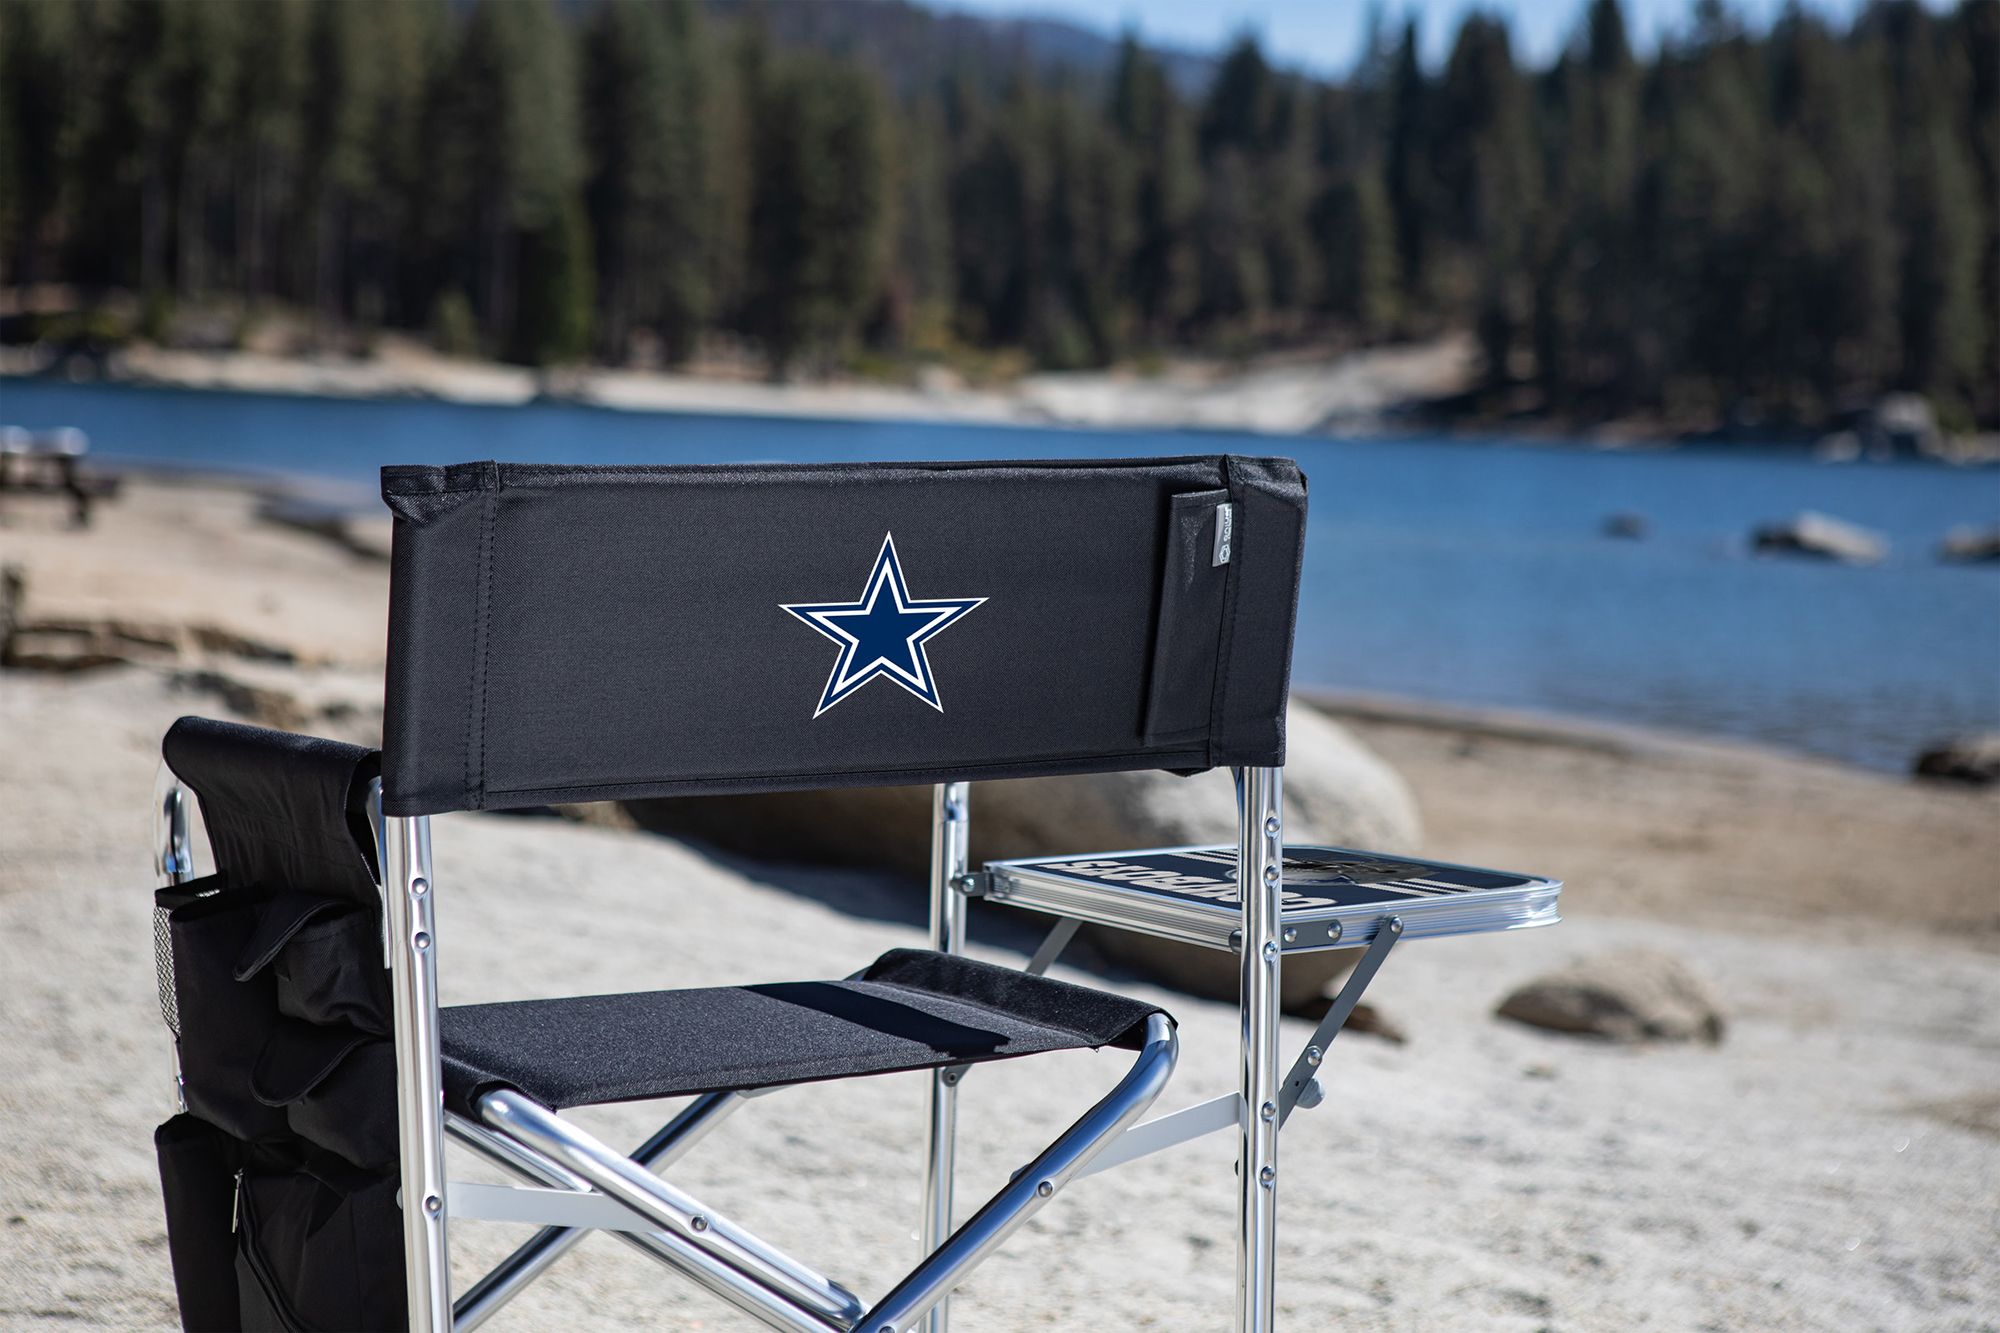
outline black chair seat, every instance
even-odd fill
[[[847,980],[770,984],[494,1003],[444,1008],[441,1014],[441,1043],[447,1104],[468,1115],[480,1095],[497,1087],[511,1087],[555,1109],[808,1082],[1016,1057],[1054,1050],[1116,1046],[1137,1050],[1154,1005],[964,958],[899,948]]]

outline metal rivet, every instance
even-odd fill
[[[1276,1175],[1275,1168],[1267,1165],[1260,1170],[1259,1175],[1260,1184],[1268,1188],[1274,1184]]]
[[[1275,837],[1279,836],[1282,830],[1282,824],[1276,816],[1269,816],[1264,823],[1264,831],[1268,836]]]
[[[430,887],[426,878],[417,878],[411,882],[409,891],[414,896],[421,897],[427,893]]]
[[[1390,917],[1386,926],[1389,932],[1392,936],[1400,936],[1404,929],[1404,925],[1402,921],[1399,917]]]
[[[1232,949],[1240,949],[1243,937],[1241,929],[1239,929],[1231,932],[1228,939],[1228,946]]]
[[[1296,928],[1288,927],[1283,931],[1283,941],[1287,944],[1291,944],[1297,942],[1298,934]]]
[[[1274,864],[1267,864],[1263,873],[1263,878],[1268,883],[1276,883],[1280,876],[1280,868]]]
[[[428,950],[432,939],[427,932],[418,931],[413,938],[413,944],[418,951]]]
[[[425,1198],[423,1206],[426,1213],[432,1216],[436,1216],[442,1212],[443,1202],[441,1198],[435,1195],[430,1195]]]
[[[1054,1191],[1053,1184],[1049,1181],[1044,1180],[1037,1185],[1036,1192],[1038,1196],[1045,1199],[1051,1197]]]
[[[1327,938],[1331,941],[1337,941],[1343,935],[1343,927],[1341,923],[1336,921],[1328,924],[1326,928]]]
[[[705,1216],[696,1215],[690,1218],[690,1228],[697,1233],[706,1232],[709,1228],[709,1221]]]
[[[1267,1101],[1262,1104],[1260,1111],[1260,1117],[1267,1122],[1274,1119],[1278,1110],[1274,1103]]]
[[[1263,947],[1262,951],[1262,955],[1266,962],[1275,960],[1278,956],[1278,945],[1274,942],[1266,942]]]
[[[1305,1058],[1308,1065],[1316,1067],[1322,1062],[1323,1053],[1318,1046],[1309,1046],[1306,1051]]]

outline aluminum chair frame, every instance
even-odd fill
[[[947,1333],[950,1290],[1068,1182],[1231,1127],[1239,1134],[1235,1328],[1243,1333],[1274,1329],[1278,1133],[1296,1108],[1321,1104],[1315,1071],[1401,933],[1401,920],[1389,916],[1298,1057],[1281,1074],[1279,1042],[1282,768],[1236,769],[1241,910],[1239,1090],[1138,1124],[1172,1072],[1178,1045],[1170,1022],[1156,1015],[1135,1063],[1117,1086],[960,1227],[952,1229],[957,1094],[969,1065],[935,1068],[930,1076],[920,1263],[872,1308],[850,1292],[657,1177],[749,1099],[778,1089],[710,1093],[693,1099],[627,1157],[521,1094],[500,1090],[481,1098],[478,1121],[445,1110],[438,1039],[437,940],[429,818],[383,818],[378,780],[371,790],[370,811],[383,867],[385,958],[392,980],[403,1198],[421,1201],[403,1212],[411,1327],[439,1333],[477,1329],[593,1230],[604,1230],[768,1326],[797,1333]],[[969,873],[970,810],[967,783],[934,786],[930,902],[932,948],[963,952],[968,899],[981,893],[980,877]],[[536,1233],[456,1297],[450,1293],[448,1223],[454,1218],[543,1223]],[[193,875],[188,793],[176,779],[156,807],[157,868],[168,883]],[[444,1168],[447,1136],[526,1183],[520,1188],[449,1181]],[[1023,970],[1042,975],[1076,933],[1079,921],[1059,917]],[[182,1103],[176,1052],[175,1097]]]
[[[956,1089],[963,1067],[932,1072],[922,1261],[873,1306],[655,1176],[752,1093],[716,1093],[697,1099],[628,1159],[534,1100],[503,1088],[479,1099],[480,1123],[445,1112],[438,1035],[435,893],[428,817],[384,818],[373,802],[381,846],[394,1012],[403,1185],[405,1245],[412,1328],[442,1332],[476,1328],[592,1229],[606,1229],[770,1327],[802,1333],[903,1333],[920,1326],[943,1333],[949,1291],[1143,1115],[1164,1087],[1179,1054],[1173,1026],[1161,1015],[1149,1020],[1141,1050],[1121,1082],[958,1228],[951,1228]],[[935,789],[932,889],[933,943],[941,952],[963,952],[969,818],[965,783]],[[459,1218],[545,1222],[545,1226],[453,1303],[449,1278],[448,1221]],[[507,1197],[446,1179],[444,1151],[446,1133],[539,1188]],[[578,1196],[597,1202],[587,1214],[572,1206]]]

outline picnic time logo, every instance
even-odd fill
[[[814,715],[815,719],[877,678],[888,679],[940,712],[944,710],[924,647],[929,640],[988,600],[984,597],[917,600],[909,592],[891,535],[887,532],[859,599],[851,602],[781,605],[786,611],[840,647]]]

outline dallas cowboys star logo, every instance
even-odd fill
[[[841,647],[814,716],[819,716],[879,676],[890,680],[939,711],[943,710],[923,644],[983,603],[986,598],[916,600],[910,596],[890,533],[886,535],[860,599],[853,602],[818,604],[782,604],[783,609]]]

